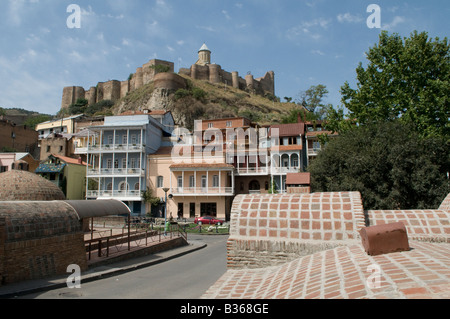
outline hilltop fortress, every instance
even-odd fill
[[[182,88],[186,88],[186,80],[179,75],[187,76],[193,79],[208,81],[215,84],[222,83],[247,92],[264,96],[268,94],[275,95],[275,76],[273,71],[267,72],[264,77],[255,79],[251,74],[246,74],[245,79],[239,76],[238,72],[228,72],[222,69],[220,65],[215,64],[211,64],[211,52],[205,44],[200,49],[198,53],[198,61],[189,68],[182,68],[178,71],[180,75],[174,73],[174,63],[166,61],[154,59],[145,64],[141,67],[137,68],[136,73],[130,75],[129,79],[124,81],[113,80],[106,82],[100,82],[95,86],[86,91],[83,87],[77,86],[70,86],[63,89],[61,108],[67,108],[81,98],[87,100],[90,106],[103,100],[110,100],[115,102],[124,97],[129,93],[153,82],[155,88],[171,90],[176,90]]]

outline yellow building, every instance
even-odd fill
[[[85,200],[86,167],[86,163],[83,161],[53,154],[46,159],[42,161],[38,168],[36,169],[35,173],[51,181],[62,190],[68,200]]]
[[[167,216],[186,218],[191,218],[208,215],[227,220],[234,194],[234,166],[226,163],[224,156],[197,156],[193,153],[188,157],[179,155],[184,152],[177,146],[172,147],[162,147],[154,154],[148,156],[148,177],[147,184],[151,191],[153,196],[160,198],[162,205],[153,209],[153,216],[164,217],[164,202],[166,197],[165,188],[169,197],[167,203]],[[189,145],[190,150],[195,149]]]

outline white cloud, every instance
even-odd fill
[[[353,15],[347,12],[348,13],[343,14],[339,14],[337,17],[337,20],[341,23],[347,22],[350,23],[358,23],[364,20],[363,19],[360,15]]]
[[[316,19],[309,21],[305,21],[301,23],[301,24],[291,28],[287,32],[287,37],[292,40],[296,39],[304,35],[315,40],[319,40],[322,36],[321,31],[327,30],[331,22],[331,19],[318,18],[320,19]]]
[[[224,15],[227,20],[231,20],[231,17],[230,16],[226,10],[222,10],[222,14]]]
[[[395,16],[392,22],[384,25],[382,27],[383,30],[391,30],[400,24],[401,24],[407,21],[406,20],[404,17],[400,16]]]
[[[320,50],[311,50],[311,53],[315,55],[325,56],[325,53]]]

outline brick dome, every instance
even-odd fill
[[[27,171],[14,170],[6,172],[0,174],[0,201],[42,201],[65,200],[65,195],[55,184],[33,173]]]

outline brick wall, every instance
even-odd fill
[[[66,274],[68,265],[77,264],[83,270],[87,270],[86,254],[84,244],[84,236],[82,230],[82,226],[74,209],[63,202],[0,202],[0,239],[0,250],[2,258],[0,262],[0,272],[2,277],[0,281],[6,284],[25,280],[43,278],[54,275]],[[4,220],[4,228],[1,227],[1,220]]]
[[[386,210],[384,211],[368,211],[367,214],[368,222],[371,226],[401,222],[405,225],[409,238],[415,240],[433,242],[443,242],[450,243],[450,215],[449,211],[439,210]]]
[[[276,195],[240,195],[236,197],[231,210],[231,220],[230,237],[227,246],[229,268],[255,268],[277,264],[281,264],[299,257],[311,254],[315,252],[344,245],[354,244],[359,238],[359,230],[365,226],[364,214],[360,194],[355,192],[335,193],[296,194]]]

